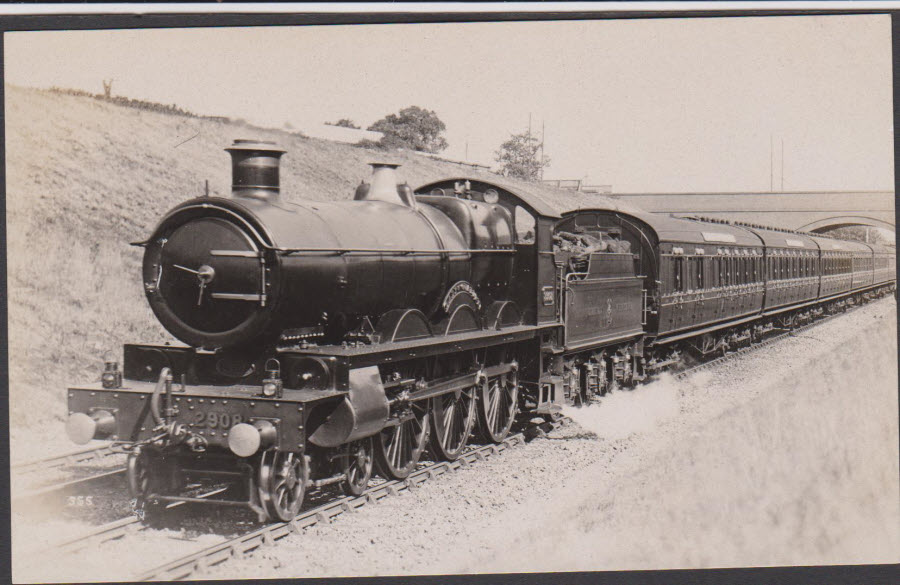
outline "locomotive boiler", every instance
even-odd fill
[[[233,186],[230,196],[190,199],[168,212],[144,242],[142,282],[151,310],[179,344],[125,344],[122,363],[108,362],[99,382],[69,387],[67,432],[74,442],[111,441],[128,454],[129,488],[137,514],[158,513],[171,501],[248,506],[263,519],[290,520],[298,513],[308,490],[339,484],[347,494],[364,494],[374,470],[386,478],[405,479],[428,449],[432,458],[451,461],[461,456],[473,436],[484,442],[503,442],[516,420],[557,417],[564,404],[583,404],[680,362],[688,352],[699,359],[759,340],[768,330],[784,329],[895,289],[895,250],[721,220],[662,216],[610,206],[559,212],[540,198],[496,181],[457,176],[413,189],[397,181],[396,164],[374,163],[371,180],[358,186],[351,200],[297,203],[281,195],[279,164],[285,151],[270,143],[238,139],[230,147]],[[226,497],[198,498],[190,485],[230,480]]]
[[[284,151],[271,144],[239,140],[231,148],[234,188],[230,198],[203,198],[184,202],[166,215],[146,242],[143,268],[144,286],[150,306],[164,327],[186,344],[209,350],[276,342],[280,336],[301,338],[313,336],[336,342],[368,320],[370,324],[392,309],[418,309],[431,321],[439,321],[443,300],[449,288],[458,283],[485,301],[505,297],[513,264],[509,255],[496,252],[512,250],[512,216],[501,206],[456,199],[444,205],[418,204],[409,185],[397,183],[394,164],[375,164],[371,183],[360,184],[352,201],[292,203],[280,198],[279,160]]]

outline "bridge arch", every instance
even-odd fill
[[[861,216],[838,216],[823,219],[812,222],[798,228],[798,231],[817,232],[821,232],[843,227],[852,226],[866,226],[887,229],[885,230],[895,231],[895,224],[871,217]]]

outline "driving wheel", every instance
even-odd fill
[[[515,373],[509,373],[486,379],[482,384],[480,390],[478,413],[480,433],[486,441],[497,443],[502,442],[508,434],[514,421],[517,409],[518,387]]]
[[[432,401],[430,414],[432,431],[430,444],[433,451],[438,458],[448,461],[454,461],[462,454],[471,435],[475,417],[476,387],[468,387],[463,389],[434,397]]]
[[[405,479],[415,468],[426,445],[429,429],[428,400],[411,403],[410,412],[405,415],[399,424],[388,426],[374,437],[375,455],[375,461],[379,474],[388,479]]]

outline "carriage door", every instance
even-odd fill
[[[680,329],[685,324],[685,293],[687,289],[685,280],[686,272],[685,259],[683,255],[683,248],[678,246],[673,246],[672,267],[673,303],[673,329]]]

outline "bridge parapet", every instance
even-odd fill
[[[688,215],[692,214],[796,230],[813,231],[853,225],[864,225],[895,230],[894,191],[823,191],[818,192],[682,193],[674,194],[656,193],[612,194],[612,198],[622,200],[642,208],[649,212]]]

